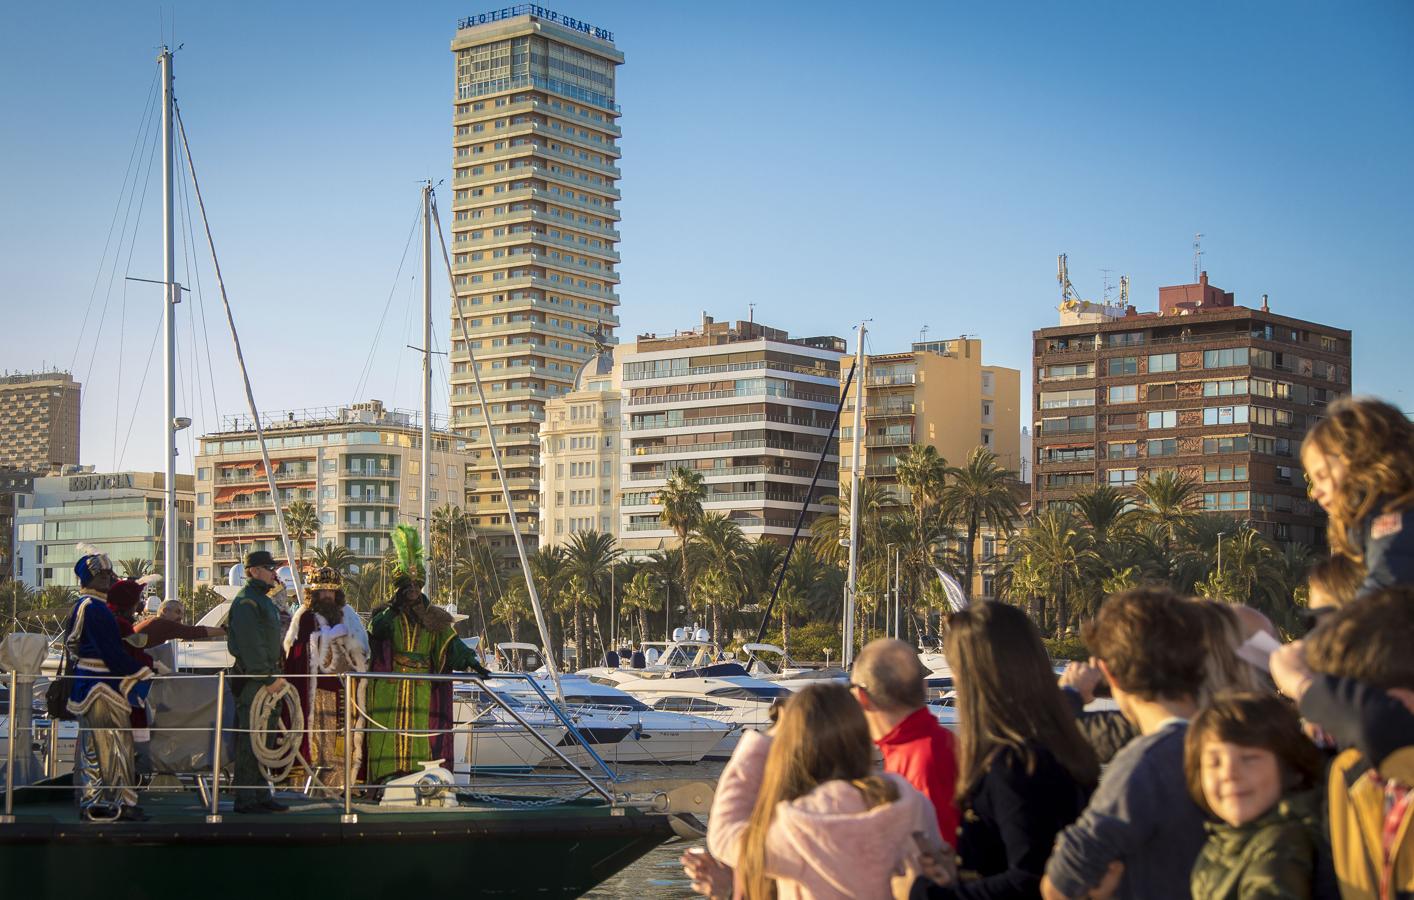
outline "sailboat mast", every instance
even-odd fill
[[[423,338],[421,479],[420,488],[421,514],[421,537],[424,548],[430,548],[430,474],[432,433],[431,422],[431,330],[431,198],[433,187],[430,178],[423,187]],[[433,568],[429,566],[429,581]]]
[[[177,504],[176,493],[176,424],[175,306],[179,301],[180,287],[175,281],[174,230],[174,171],[173,92],[172,51],[164,46],[159,56],[162,81],[162,110],[161,127],[162,149],[163,203],[164,361],[164,396],[166,457],[163,532],[164,563],[163,591],[165,600],[177,599],[179,579]]]
[[[865,324],[861,322],[858,328],[855,364],[856,389],[852,436],[852,450],[850,504],[850,529],[847,579],[843,629],[844,639],[842,662],[845,669],[851,665],[854,657],[854,622],[858,560],[859,526],[859,499],[861,480],[859,475],[860,451],[863,438],[861,427],[866,384],[863,373]]]

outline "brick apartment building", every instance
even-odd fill
[[[1159,312],[1138,313],[1134,307],[1070,300],[1060,306],[1060,325],[1034,331],[1034,508],[1062,502],[1099,483],[1126,489],[1148,474],[1174,468],[1200,483],[1201,510],[1241,516],[1274,540],[1320,544],[1323,522],[1319,509],[1308,499],[1299,459],[1300,441],[1330,401],[1351,391],[1351,332],[1277,314],[1264,301],[1258,310],[1235,305],[1234,295],[1210,285],[1205,271],[1197,283],[1159,288]]]

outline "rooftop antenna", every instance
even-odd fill
[[[1128,275],[1121,275],[1119,281],[1119,305],[1128,307],[1129,303],[1129,295],[1130,281]]]
[[[1193,280],[1195,284],[1199,281],[1201,272],[1201,258],[1203,254],[1201,247],[1202,233],[1196,233],[1193,244]]]
[[[1103,280],[1103,303],[1109,304],[1111,290],[1110,275],[1113,270],[1108,268],[1101,268]]]
[[[1068,276],[1068,269],[1067,254],[1062,253],[1058,257],[1058,263],[1057,280],[1061,287],[1061,299],[1063,304],[1068,299],[1081,300],[1075,291]]]
[[[919,341],[921,343],[926,343],[927,335],[929,330],[929,326],[925,324],[920,330]]]
[[[756,304],[755,302],[749,302],[749,322],[754,323],[754,308]]]

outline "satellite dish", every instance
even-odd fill
[[[706,642],[711,638],[708,630],[704,628],[700,628],[695,632],[694,639],[699,642]]]
[[[279,567],[276,574],[287,590],[293,591],[295,587],[295,581],[291,567],[287,565]]]
[[[687,629],[683,627],[676,627],[672,633],[672,640],[676,642],[684,640]]]
[[[228,572],[227,579],[228,586],[236,587],[243,586],[245,579],[245,570],[244,565],[240,563],[236,563]]]

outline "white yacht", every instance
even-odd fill
[[[626,738],[610,745],[595,748],[609,764],[693,763],[702,759],[738,726],[711,718],[653,709],[641,700],[618,688],[577,675],[567,675],[560,678],[565,710],[591,728],[603,723],[628,726],[632,729]],[[514,698],[533,711],[544,710],[546,701],[526,682],[508,679],[491,683],[498,694]],[[537,673],[534,677],[544,693],[553,699],[553,683],[546,673]],[[543,764],[553,765],[559,762],[552,757]]]
[[[749,675],[774,682],[795,691],[811,684],[825,682],[846,682],[848,677],[845,671],[837,667],[821,669],[810,668],[799,665],[781,647],[766,643],[746,643],[741,649],[747,654],[743,666]]]

